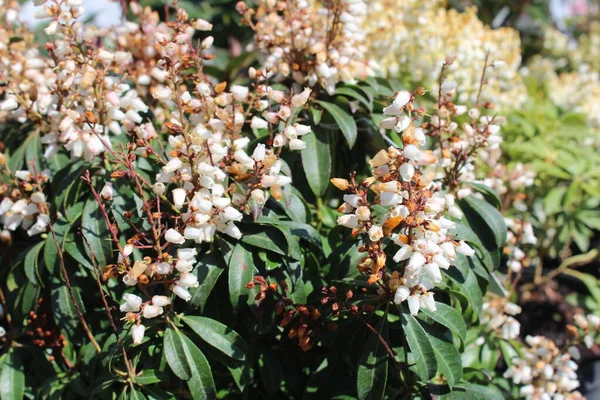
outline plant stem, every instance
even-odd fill
[[[57,248],[57,252],[61,269],[68,291],[70,299],[74,306],[79,319],[85,332],[99,355],[102,351],[101,348],[95,339],[88,326],[84,318],[78,303],[77,302],[74,295],[73,289],[70,282],[65,265],[62,250],[60,245],[58,241],[54,230],[51,223],[47,225],[52,235],[55,244]]]

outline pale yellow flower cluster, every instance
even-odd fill
[[[581,36],[577,42],[571,41],[566,35],[555,29],[549,29],[545,32],[543,56],[536,56],[528,64],[526,71],[547,85],[548,96],[555,105],[565,111],[582,113],[586,115],[589,126],[596,129],[600,128],[600,55],[594,47],[600,45],[600,24],[593,24],[589,33]],[[557,72],[561,70],[571,70],[568,72]]]
[[[521,47],[518,32],[508,28],[494,30],[487,26],[477,18],[476,8],[471,8],[463,13],[443,8],[442,2],[434,0],[421,1],[405,0],[374,0],[369,3],[368,12],[362,24],[367,33],[367,44],[370,50],[369,54],[380,62],[383,71],[390,77],[400,77],[408,75],[411,81],[423,83],[427,88],[437,89],[437,84],[442,64],[447,56],[455,57],[455,61],[448,69],[447,79],[456,81],[459,91],[457,101],[461,103],[476,103],[483,68],[486,64],[486,55],[489,51],[488,65],[495,65],[487,69],[486,78],[487,83],[480,99],[480,103],[489,102],[501,107],[512,107],[521,105],[526,100],[526,89],[518,72],[521,61]]]

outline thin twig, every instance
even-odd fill
[[[102,286],[99,275],[100,269],[96,261],[95,255],[89,242],[86,237],[82,235],[88,249],[90,253],[90,258],[94,268],[94,274],[98,287],[105,310],[109,320],[109,322],[119,345],[124,358],[124,362],[127,368],[128,374],[132,379],[135,375],[131,362],[128,358],[127,353],[111,313],[110,308],[106,299],[106,295]]]
[[[76,310],[76,312],[83,328],[98,354],[102,352],[101,348],[95,339],[88,326],[84,318],[78,303],[77,302],[74,295],[73,289],[70,282],[65,265],[62,250],[57,238],[54,230],[51,223],[47,225],[52,235],[55,244],[57,248],[57,252],[63,276],[68,290],[69,296]]]

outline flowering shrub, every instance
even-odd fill
[[[425,17],[462,30],[442,33],[458,41],[427,52],[417,38],[422,32],[408,18],[400,46],[417,45],[417,52],[396,66],[387,65],[375,32],[365,28],[377,23],[368,2],[283,0],[236,4],[237,17],[252,38],[243,54],[216,48],[212,21],[190,16],[177,1],[160,12],[132,1],[123,22],[109,30],[82,23],[83,3],[77,0],[35,1],[47,40],[42,46],[20,21],[16,2],[0,3],[0,214],[2,254],[0,289],[0,398],[96,397],[101,398],[359,398],[546,398],[581,398],[575,373],[580,342],[590,349],[598,338],[598,317],[578,314],[566,345],[541,337],[522,337],[515,294],[521,274],[539,254],[527,250],[538,242],[526,214],[535,175],[527,164],[504,165],[503,130],[508,120],[493,107],[521,104],[518,43],[511,30],[491,31],[476,19],[473,9],[464,14],[441,9]],[[383,70],[393,75],[409,64],[428,74],[410,80],[428,85],[412,87],[378,76]],[[464,46],[462,37],[480,36],[476,50]],[[495,75],[504,62],[511,64],[505,75]],[[511,38],[510,46],[498,43],[503,34]],[[418,54],[432,63],[421,67]],[[484,43],[495,43],[496,50],[484,49]]]

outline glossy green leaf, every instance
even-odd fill
[[[11,347],[5,355],[0,358],[0,400],[18,400],[24,398],[25,388],[25,377],[24,370],[19,350],[13,347]]]
[[[422,326],[427,333],[427,337],[434,351],[438,369],[440,374],[444,377],[448,385],[452,387],[462,380],[463,372],[462,363],[460,354],[454,345],[449,331],[438,329],[439,325],[430,325],[423,322]]]
[[[422,380],[426,381],[435,376],[437,369],[437,365],[436,356],[431,344],[425,331],[419,323],[404,307],[400,306],[400,313],[401,323],[411,352],[415,361],[418,375]]]
[[[210,365],[204,355],[200,350],[188,337],[181,335],[184,354],[191,371],[191,376],[187,383],[194,400],[207,399],[212,399],[216,398],[216,390]]]
[[[164,335],[164,354],[168,364],[175,375],[184,380],[188,380],[191,378],[192,372],[184,350],[183,335],[179,330],[172,328],[168,328]]]
[[[198,316],[183,316],[182,321],[188,325],[199,337],[207,343],[220,351],[224,354],[234,359],[243,361],[247,358],[248,346],[244,339],[229,327],[215,320],[209,318]]]
[[[112,263],[112,248],[110,238],[111,236],[104,217],[99,206],[94,198],[91,198],[86,201],[83,211],[81,225],[83,236],[87,239],[89,246],[85,246],[86,253],[91,259],[90,247],[97,264],[102,267]]]
[[[466,339],[467,330],[465,321],[459,311],[448,305],[440,302],[436,302],[436,306],[437,310],[434,312],[428,310],[424,308],[419,311],[433,320],[449,329],[459,337],[464,342]]]
[[[503,247],[506,237],[506,225],[503,217],[497,209],[485,201],[472,196],[468,196],[459,201],[460,206],[472,227],[483,241],[489,234],[494,240],[495,248]],[[470,223],[476,222],[475,226]]]
[[[223,273],[224,269],[221,265],[221,255],[214,252],[203,255],[199,263],[195,268],[192,273],[196,274],[199,283],[198,287],[190,289],[191,299],[188,303],[191,308],[195,308],[200,307],[200,310],[204,310],[204,307],[208,298],[222,273]]]
[[[329,141],[326,133],[319,129],[302,137],[307,147],[301,151],[302,163],[309,186],[314,194],[319,197],[324,195],[330,184],[330,179],[332,167],[332,162]]]
[[[241,244],[239,242],[234,248],[228,263],[228,277],[230,300],[233,307],[237,308],[241,305],[246,303],[249,291],[245,286],[249,282],[253,279],[254,273],[254,269],[252,253]]]
[[[337,105],[335,104],[323,101],[317,101],[315,102],[325,109],[334,119],[338,127],[342,132],[350,148],[352,148],[356,142],[357,136],[357,128],[356,123],[350,114],[349,114]]]
[[[25,273],[28,279],[34,284],[39,285],[41,284],[40,273],[39,269],[40,265],[38,261],[39,259],[40,253],[45,243],[43,240],[27,250],[27,253],[24,262],[24,267]]]
[[[388,374],[389,355],[378,335],[370,331],[362,351],[359,362],[357,376],[357,382],[358,398],[362,400],[365,399],[381,399],[384,397]],[[382,316],[374,329],[382,336],[382,339],[387,341],[387,316]]]

